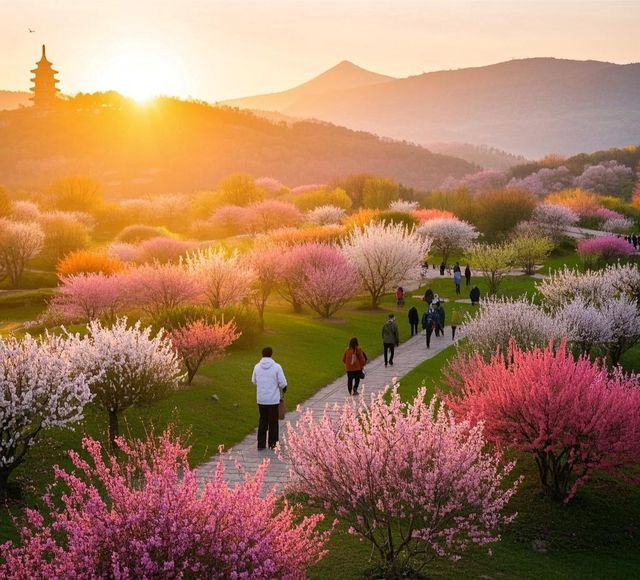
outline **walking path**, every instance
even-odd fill
[[[450,327],[446,327],[444,336],[436,337],[432,335],[431,348],[426,350],[426,340],[422,332],[403,343],[396,349],[393,366],[385,367],[382,355],[370,361],[365,367],[366,377],[361,383],[359,391],[368,401],[371,394],[379,392],[392,383],[394,377],[400,379],[421,363],[437,354],[452,344]],[[241,442],[230,450],[225,462],[225,479],[230,483],[243,481],[245,471],[253,474],[265,458],[271,459],[267,469],[262,492],[274,488],[281,491],[288,478],[289,467],[270,450],[257,451],[257,428]],[[347,392],[346,374],[320,390],[316,394],[300,405],[300,410],[311,408],[315,416],[321,415],[326,405],[340,404],[351,398]],[[218,457],[214,456],[207,462],[200,465],[198,469],[198,480],[201,485],[214,474]],[[287,413],[286,419],[280,422],[280,435],[285,432],[289,423],[295,424],[300,416],[299,410],[292,410]],[[241,471],[234,467],[235,460],[241,467]]]

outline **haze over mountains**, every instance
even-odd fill
[[[596,61],[579,61],[548,58],[533,58],[505,62],[489,66],[428,73],[401,79],[379,76],[346,61],[301,86],[279,93],[233,100],[223,103],[242,108],[261,109],[299,118],[314,118],[396,139],[406,140],[428,146],[432,142],[455,142],[487,145],[536,159],[551,152],[569,154],[640,142],[640,64],[621,65]]]

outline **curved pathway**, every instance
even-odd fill
[[[403,343],[396,349],[393,366],[385,367],[382,355],[370,361],[365,367],[366,379],[361,382],[360,391],[368,401],[371,394],[382,391],[396,376],[399,380],[421,363],[437,354],[452,344],[450,327],[446,327],[444,336],[436,337],[432,335],[431,348],[426,350],[426,340],[422,332]],[[289,469],[287,464],[279,459],[272,450],[257,451],[257,429],[256,429],[228,452],[225,463],[225,479],[230,483],[242,481],[246,472],[253,474],[265,458],[271,460],[265,475],[263,492],[274,487],[280,492],[288,478]],[[346,374],[321,389],[299,406],[299,410],[290,410],[284,420],[280,422],[280,433],[285,432],[289,423],[295,424],[300,415],[301,410],[311,408],[316,416],[321,415],[325,406],[343,402],[350,397],[347,392]],[[198,467],[198,480],[202,484],[214,474],[218,459],[217,455]],[[236,461],[241,469],[233,466]],[[255,413],[257,422],[258,415],[256,407]]]

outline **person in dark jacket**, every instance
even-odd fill
[[[440,266],[440,275],[443,276],[445,272],[446,266],[446,265],[443,260]]]
[[[435,305],[435,321],[436,329],[435,327],[436,336],[444,335],[445,315],[444,307],[442,303],[438,302]]]
[[[418,334],[418,330],[419,316],[417,308],[414,306],[409,309],[408,314],[408,318],[411,329],[411,336]]]
[[[388,365],[393,366],[393,362],[395,347],[399,346],[399,337],[398,328],[393,314],[389,314],[388,319],[382,327],[382,336],[384,352],[384,356],[385,368]]]
[[[468,287],[470,286],[471,278],[471,271],[469,265],[470,264],[467,264],[465,269],[464,274],[466,281],[466,286]]]
[[[429,307],[433,301],[434,297],[434,293],[432,289],[428,288],[425,292],[424,294],[423,301],[427,303]]]
[[[469,295],[471,302],[472,305],[478,305],[480,300],[480,291],[478,287],[474,286],[471,290]]]
[[[425,331],[426,337],[426,347],[430,348],[431,337],[435,327],[435,315],[434,308],[430,306],[427,311],[423,314],[422,321],[422,327]]]

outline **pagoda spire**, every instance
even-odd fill
[[[59,90],[57,87],[58,80],[55,75],[59,72],[53,69],[52,63],[47,60],[46,53],[46,47],[43,43],[41,59],[36,64],[36,68],[30,71],[35,75],[31,80],[33,83],[31,90],[33,94],[31,98],[35,107],[49,107],[55,104],[57,100]]]

